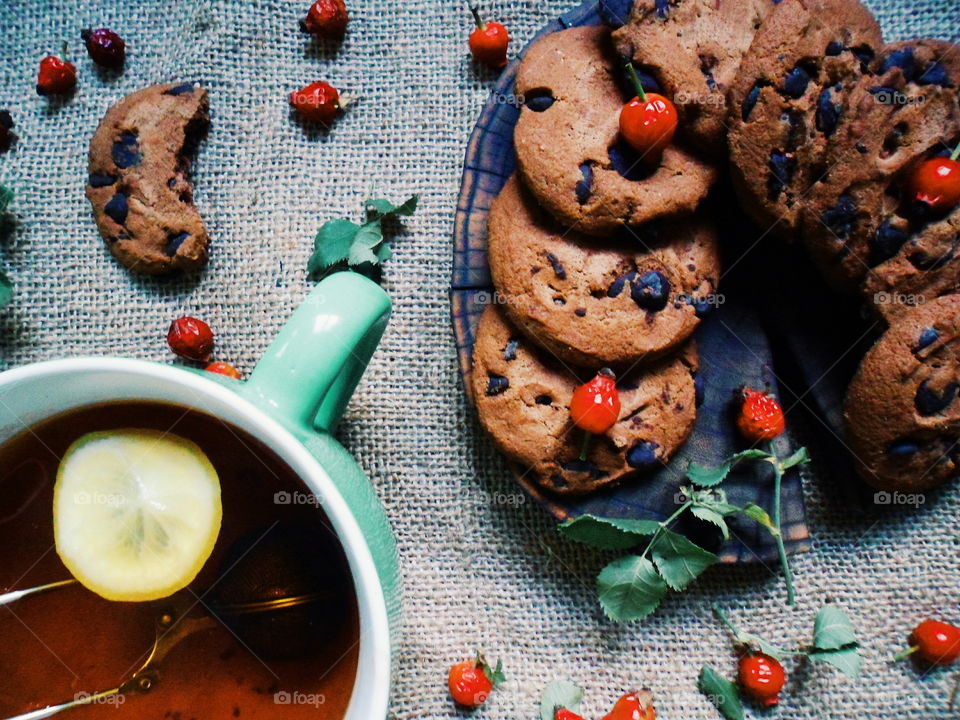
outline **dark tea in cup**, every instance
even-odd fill
[[[121,687],[147,662],[166,613],[174,606],[188,618],[213,618],[209,625],[177,642],[159,662],[148,686],[102,697],[64,712],[64,718],[157,718],[211,720],[234,718],[310,718],[314,720],[340,720],[346,713],[356,677],[359,646],[359,624],[355,593],[344,553],[323,512],[322,503],[276,454],[249,434],[213,416],[172,404],[121,401],[69,411],[27,428],[0,446],[0,593],[71,578],[55,548],[53,524],[53,489],[61,459],[75,440],[90,432],[136,428],[174,434],[197,444],[213,465],[221,483],[222,521],[214,549],[194,581],[171,597],[149,602],[109,602],[76,583],[23,598],[0,609],[0,719]]]

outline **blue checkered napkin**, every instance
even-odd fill
[[[579,499],[551,495],[517,474],[527,491],[560,520],[586,513],[603,516],[665,519],[676,507],[678,491],[690,462],[713,466],[742,447],[731,418],[730,400],[736,389],[745,384],[777,391],[768,342],[755,311],[737,298],[736,287],[721,287],[728,301],[709,315],[697,332],[705,394],[692,437],[666,468],[620,487]],[[454,263],[451,292],[452,316],[464,386],[469,393],[476,325],[484,309],[494,298],[487,262],[486,223],[491,202],[515,169],[513,129],[519,116],[518,105],[499,101],[512,96],[516,67],[516,60],[502,75],[483,110],[468,145],[454,231]],[[776,560],[776,547],[769,535],[749,520],[732,526],[732,539],[716,548],[723,561],[732,563]],[[782,522],[788,551],[807,550],[809,539],[799,475],[794,471],[784,481]],[[751,465],[735,471],[725,483],[731,502],[742,505],[752,501],[767,509],[771,507],[771,477],[765,468]],[[572,26],[600,24],[601,19],[596,3],[588,2],[546,26],[536,37]],[[606,2],[603,11],[608,18],[626,17],[630,2]],[[775,443],[777,451],[784,456],[793,449],[790,437],[780,437]],[[707,533],[700,541],[717,544],[720,540],[703,527],[690,527],[687,531]]]

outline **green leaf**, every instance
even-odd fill
[[[770,516],[765,509],[751,502],[746,505],[743,509],[743,513],[756,521],[771,531],[776,531],[776,528]]]
[[[392,258],[393,254],[392,249],[389,243],[385,241],[376,248],[375,252],[378,262],[382,264],[384,262]]]
[[[687,470],[687,477],[695,484],[700,487],[712,487],[722,482],[726,478],[731,468],[730,464],[726,463],[716,468],[710,468],[691,463]]]
[[[795,466],[810,463],[810,458],[806,447],[802,447],[795,452],[781,463],[782,470],[785,471]]]
[[[701,669],[698,682],[698,688],[721,713],[727,720],[744,720],[744,709],[736,687],[733,683],[720,675],[709,665],[704,665]]]
[[[721,483],[727,476],[733,467],[744,460],[753,459],[761,459],[770,460],[773,456],[766,452],[758,449],[748,449],[735,454],[717,468],[709,468],[691,463],[687,471],[687,477],[695,484],[701,487],[712,487]]]
[[[374,250],[383,240],[382,231],[379,220],[375,220],[361,226],[355,236],[349,252],[348,264],[354,266],[366,263],[377,263],[377,256]]]
[[[413,214],[417,207],[419,199],[418,195],[413,195],[401,204],[397,205],[392,204],[389,200],[381,198],[367,200],[366,205],[367,211],[379,217],[394,216],[409,216]]]
[[[7,210],[14,197],[13,191],[2,185],[0,185],[0,214],[4,214]]]
[[[652,563],[647,559],[635,555],[623,557],[613,561],[602,570],[597,579],[600,602],[607,616],[616,622],[623,622],[645,618],[656,609],[667,590],[667,586]]]
[[[772,657],[778,660],[782,660],[785,656],[795,654],[779,647],[771,643],[762,637],[752,633],[740,631],[736,635],[737,641],[745,645],[757,647],[763,653]]]
[[[729,538],[729,529],[722,513],[718,512],[712,508],[704,505],[693,506],[691,510],[693,515],[701,520],[714,525],[720,530],[725,540]]]
[[[818,650],[836,650],[858,643],[853,626],[848,617],[843,611],[834,606],[826,605],[818,612],[814,624],[814,647]]]
[[[774,459],[774,456],[767,452],[756,448],[752,448],[733,454],[729,461],[731,465],[735,465],[744,460],[757,459],[769,460]]]
[[[345,219],[337,219],[326,222],[320,229],[315,239],[315,250],[308,263],[308,272],[313,273],[321,271],[347,259],[354,240],[361,228],[357,224]]]
[[[855,679],[859,677],[862,664],[862,659],[858,650],[858,646],[854,644],[843,648],[832,650],[815,650],[809,653],[810,661],[831,664],[849,677]]]
[[[661,527],[660,523],[654,520],[615,518],[602,518],[587,514],[567,521],[559,526],[559,532],[569,539],[598,548],[608,550],[622,550],[634,547],[640,543],[643,537],[651,535]]]
[[[547,685],[541,698],[540,716],[541,720],[555,720],[555,712],[558,707],[567,709],[575,713],[579,713],[580,707],[584,692],[583,688],[566,681],[553,681]]]
[[[507,679],[503,671],[503,667],[502,660],[498,659],[496,666],[493,669],[485,659],[482,654],[478,653],[477,660],[482,671],[494,688],[500,685]]]
[[[656,567],[669,587],[675,590],[683,590],[707,568],[718,561],[717,556],[697,545],[684,536],[669,530],[664,530],[651,546],[651,553]]]

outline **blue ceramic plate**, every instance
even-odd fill
[[[730,400],[737,388],[745,385],[778,390],[770,366],[768,341],[753,311],[730,294],[723,305],[708,315],[697,332],[705,394],[691,438],[668,466],[613,489],[577,498],[555,496],[517,475],[525,490],[561,521],[586,513],[600,516],[665,519],[676,507],[678,490],[690,461],[713,467],[741,447],[730,416]],[[452,316],[464,386],[469,396],[475,326],[486,305],[494,299],[487,261],[487,221],[489,206],[515,168],[513,132],[520,110],[512,96],[517,64],[516,60],[506,68],[493,89],[469,141],[455,221],[453,275],[451,289]],[[731,539],[721,545],[710,529],[696,521],[685,531],[702,534],[702,542],[715,544],[723,562],[775,561],[777,550],[769,535],[751,521],[736,521]],[[807,550],[809,543],[799,475],[793,472],[784,481],[782,526],[789,551]],[[762,467],[749,466],[731,476],[725,484],[731,502],[741,505],[751,502],[771,508],[771,479]],[[597,25],[626,14],[629,2],[609,3],[602,13],[595,2],[587,2],[544,27],[531,42],[546,34],[574,26]],[[789,436],[776,440],[777,452],[784,456],[793,449]]]

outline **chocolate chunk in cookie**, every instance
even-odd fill
[[[606,27],[578,27],[547,35],[528,49],[517,73],[516,92],[526,100],[513,134],[520,172],[526,184],[538,200],[562,224],[587,234],[602,235],[617,231],[625,224],[638,225],[661,217],[692,211],[706,194],[718,172],[675,145],[667,148],[659,164],[653,166],[629,147],[619,136],[619,113],[627,97],[618,84],[615,56]]]
[[[655,468],[666,462],[689,436],[696,416],[694,374],[697,368],[697,355],[692,340],[680,353],[624,376],[619,383],[621,407],[620,420],[606,433],[593,438],[586,460],[579,460],[583,435],[570,421],[569,403],[575,388],[597,372],[572,369],[532,346],[507,320],[498,306],[487,307],[478,325],[473,362],[473,394],[481,422],[498,448],[546,490],[561,494],[582,494],[618,483],[631,476]]]
[[[848,94],[843,114],[826,156],[827,176],[814,186],[802,212],[802,231],[806,244],[824,273],[841,289],[861,292],[875,313],[890,318],[904,308],[956,290],[960,284],[960,210],[955,209],[945,217],[931,217],[907,197],[904,188],[915,168],[926,159],[948,153],[960,139],[960,111],[956,84],[960,77],[960,57],[952,44],[923,40],[889,46],[877,58],[882,75],[864,76]]]
[[[828,143],[837,131],[846,94],[864,72],[877,64],[876,54],[882,45],[880,28],[870,11],[855,0],[783,0],[766,18],[742,62],[730,93],[729,146],[733,181],[745,210],[764,230],[772,227],[775,233],[792,239],[797,229],[803,204],[812,185],[822,178],[828,169],[825,159]]]
[[[703,151],[715,155],[722,153],[727,132],[727,93],[734,80],[742,58],[764,18],[776,6],[773,0],[638,0],[626,25],[614,33],[614,42],[621,57],[632,62],[655,82],[660,91],[675,103],[679,115],[681,136],[690,138]]]
[[[897,316],[887,331],[866,355],[847,393],[845,408],[848,441],[861,475],[870,484],[880,489],[914,492],[933,487],[951,479],[960,473],[960,312],[960,295],[946,295],[926,304],[905,310]]]
[[[89,174],[86,193],[92,204],[97,225],[111,252],[126,267],[145,274],[163,274],[178,270],[193,270],[205,264],[209,239],[202,220],[193,204],[193,188],[187,177],[191,157],[208,126],[208,100],[206,91],[191,84],[164,84],[148,87],[127,96],[108,110],[93,136],[89,154]]]
[[[683,343],[698,325],[700,316],[713,305],[720,268],[716,234],[708,222],[689,218],[652,223],[636,233],[626,231],[620,239],[602,240],[562,231],[540,208],[515,175],[511,178],[492,205],[489,216],[488,249],[492,277],[505,313],[528,337],[564,361],[581,366],[610,365],[618,369],[653,360]]]

